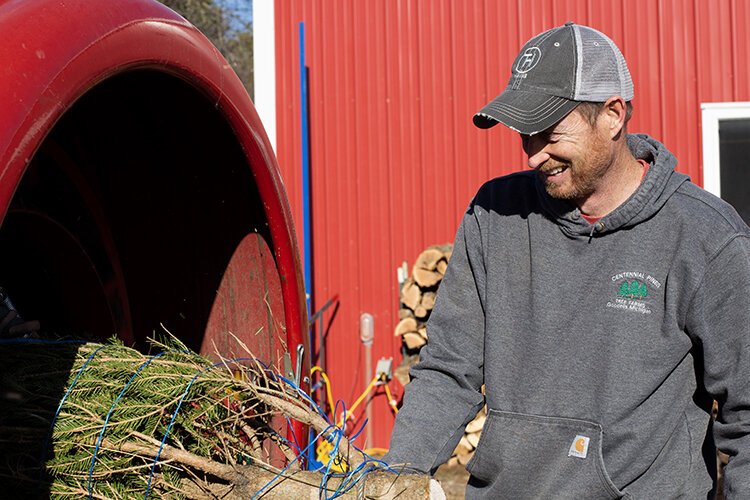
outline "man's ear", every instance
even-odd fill
[[[606,101],[601,112],[603,116],[600,116],[611,138],[616,138],[624,129],[626,118],[626,104],[624,100],[621,96],[613,96]]]

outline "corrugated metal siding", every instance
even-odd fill
[[[399,344],[390,334],[397,320],[396,268],[406,259],[411,265],[420,251],[430,244],[450,242],[463,209],[483,180],[524,168],[525,162],[517,135],[499,126],[488,132],[473,128],[471,115],[504,88],[512,61],[521,45],[537,32],[571,20],[598,28],[611,36],[625,53],[636,85],[635,112],[629,130],[647,132],[665,143],[680,159],[679,169],[702,184],[701,159],[700,102],[750,101],[750,0],[461,0],[410,1],[406,0],[276,0],[278,115],[278,158],[294,211],[299,238],[302,242],[299,105],[298,22],[305,21],[307,64],[309,68],[315,298],[318,306],[337,293],[342,301],[328,336],[328,363],[335,397],[351,404],[364,387],[362,347],[358,339],[359,314],[370,311],[377,323],[373,359],[383,356],[400,360]],[[387,446],[393,419],[382,396],[373,401],[375,446]]]

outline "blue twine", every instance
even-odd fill
[[[333,476],[331,472],[331,468],[338,456],[338,451],[343,433],[340,429],[336,428],[333,432],[335,439],[334,447],[329,455],[329,460],[326,469],[321,478],[319,489],[321,494],[323,494],[324,498],[327,498],[326,493],[329,479]],[[334,499],[336,493],[334,491]]]
[[[352,480],[353,477],[359,473],[359,471],[365,468],[371,460],[371,457],[358,448],[353,445],[354,442],[364,429],[368,421],[365,419],[361,426],[359,431],[349,438],[350,446],[362,454],[365,458],[365,460],[352,470],[348,472],[336,490],[331,498],[336,498],[346,493],[358,483],[366,474],[370,472],[373,468],[367,470],[361,473],[356,479]],[[338,441],[334,448],[334,452],[337,456],[339,443]],[[343,437],[343,430],[341,433]]]
[[[280,375],[277,375],[271,379],[278,379],[282,381],[288,385],[296,391],[296,393],[304,399],[313,406],[319,415],[325,419],[327,423],[333,426],[334,425],[328,417],[325,411],[306,393],[292,381]]]
[[[291,442],[287,438],[283,436],[274,429],[270,428],[269,430],[275,435],[277,439],[278,439],[291,448],[295,448],[298,453],[302,451],[301,450],[298,443]],[[286,417],[288,424],[291,425],[288,417]]]
[[[179,401],[164,435],[152,466],[144,498],[148,498],[155,468],[177,415],[190,389],[199,376],[211,369],[228,363],[242,361],[256,361],[269,373],[271,380],[284,382],[313,407],[316,412],[330,424],[321,432],[301,451],[298,440],[287,417],[287,421],[293,437],[293,443],[279,435],[286,443],[295,447],[299,454],[282,469],[251,498],[256,499],[275,481],[285,473],[296,461],[301,460],[318,439],[328,433],[327,439],[333,441],[332,457],[337,457],[343,432],[333,424],[325,411],[306,393],[292,381],[270,370],[268,366],[256,358],[238,358],[233,360],[217,363],[198,372],[189,382]],[[352,444],[353,449],[363,454],[365,460],[354,469],[343,475],[331,472],[333,459],[329,460],[321,479],[321,494],[325,500],[333,500],[346,493],[354,487],[369,473],[376,469],[380,469],[398,472],[384,462],[373,458]],[[188,351],[164,351],[153,356],[141,364],[125,385],[111,406],[98,437],[89,470],[88,485],[89,498],[93,497],[92,487],[94,470],[99,449],[110,418],[120,400],[137,376],[154,360],[168,353],[179,352],[193,354]],[[108,346],[100,345],[86,360],[79,370],[62,399],[53,418],[47,440],[54,430],[54,426],[64,404],[83,372],[99,351]],[[13,339],[0,339],[0,344],[53,344],[88,343],[88,340],[55,340],[15,338]],[[343,477],[341,484],[329,497],[327,494],[328,480],[333,477]],[[364,420],[358,431],[350,439],[350,444],[362,433],[368,421]],[[346,404],[340,400],[334,406],[334,417],[338,410],[340,404],[346,412]]]
[[[346,494],[353,488],[368,474],[377,470],[383,470],[395,473],[399,473],[383,461],[375,459],[353,446],[356,450],[361,452],[366,459],[354,469],[342,477],[344,478],[339,486],[330,497],[325,497],[326,500],[333,499]],[[332,475],[332,477],[337,477],[337,475]],[[320,489],[323,492],[327,490]]]
[[[289,426],[295,443],[289,441],[282,436],[277,434],[283,441],[297,449],[298,455],[261,488],[256,492],[252,499],[256,499],[272,484],[279,478],[296,462],[302,459],[319,438],[331,431],[327,439],[335,441],[331,456],[337,457],[343,431],[331,423],[326,413],[299,387],[292,381],[270,370],[267,365],[254,358],[238,358],[233,360],[219,362],[202,370],[195,375],[188,384],[180,399],[165,433],[151,469],[146,491],[144,498],[148,498],[154,472],[164,445],[179,411],[192,385],[200,375],[216,367],[239,361],[255,361],[260,363],[269,373],[271,380],[283,382],[295,390],[300,396],[311,404],[318,414],[325,418],[329,425],[313,439],[309,443],[304,450],[300,450],[299,443],[290,424]],[[333,459],[329,460],[326,470],[322,475],[320,487],[321,493],[326,500],[333,500],[346,493],[354,487],[369,473],[378,468],[395,472],[384,462],[376,460],[361,450],[352,445],[355,450],[363,454],[365,460],[353,470],[343,476],[344,480],[330,497],[326,494],[327,490],[328,479],[332,477],[342,477],[330,471],[333,464]],[[350,441],[351,444],[362,432],[368,422],[365,420]],[[334,415],[340,404],[346,412],[346,404],[340,400],[335,405]],[[381,467],[373,466],[374,463]]]
[[[334,440],[334,445],[331,456],[336,457],[340,446],[340,442],[343,435],[343,431],[334,425],[330,420],[325,412],[309,396],[290,380],[280,375],[271,373],[272,380],[281,380],[295,390],[300,396],[311,404],[318,414],[322,416],[330,425],[317,435],[299,455],[278,473],[259,490],[256,493],[252,498],[256,499],[264,490],[285,473],[294,462],[305,456],[310,447],[314,445],[317,440],[326,434],[329,430],[333,429],[325,439]],[[330,459],[324,470],[319,488],[325,499],[334,499],[341,495],[341,485],[330,498],[326,495],[328,479],[335,476],[331,472],[334,459]],[[339,404],[341,404],[346,412],[346,405],[340,400],[336,402],[334,409],[334,416],[338,411]],[[361,474],[346,490],[347,491],[357,483],[369,470]],[[364,462],[353,471],[356,475],[364,466]],[[360,430],[355,436],[354,439],[361,433],[367,421],[365,421]],[[367,457],[370,457],[355,447],[356,452],[357,450]],[[350,473],[343,477],[351,477]]]
[[[168,435],[184,400],[189,390],[194,382],[201,374],[218,365],[213,365],[198,372],[189,382],[179,401],[166,430],[157,453],[154,459],[151,469],[144,496],[144,499],[147,499],[150,493],[150,489],[153,476],[157,463]]]
[[[297,461],[304,457],[316,441],[331,431],[325,439],[333,442],[334,446],[330,456],[337,457],[343,432],[333,424],[325,411],[306,393],[292,381],[274,372],[264,363],[256,358],[238,358],[233,360],[220,362],[201,370],[191,379],[182,395],[162,440],[151,470],[144,498],[148,498],[154,472],[164,445],[178,413],[191,387],[200,375],[215,367],[238,361],[253,361],[258,363],[269,373],[271,380],[284,382],[313,407],[316,412],[327,421],[330,425],[314,437],[304,450],[300,450],[299,442],[287,417],[288,428],[291,430],[294,444],[280,435],[277,436],[300,453],[254,495],[253,500],[280,477]],[[357,431],[349,440],[355,450],[363,454],[365,460],[354,469],[345,474],[331,473],[334,458],[329,460],[321,479],[320,487],[322,496],[327,500],[333,500],[346,493],[354,487],[369,473],[377,469],[387,470],[396,473],[387,463],[373,458],[352,444],[362,432],[369,421],[365,420]],[[151,357],[138,368],[125,385],[111,406],[98,437],[89,472],[88,483],[89,499],[93,496],[92,488],[93,476],[96,460],[109,420],[117,404],[136,377],[155,359],[169,353],[178,352],[192,354],[191,351],[164,351]],[[54,431],[54,426],[65,402],[87,367],[100,350],[109,346],[101,344],[84,362],[66,391],[55,412],[42,450],[43,454]],[[0,344],[86,344],[89,340],[67,339],[50,340],[46,339],[13,338],[0,340]],[[344,477],[343,481],[331,496],[327,495],[328,480],[333,477]],[[334,408],[334,417],[337,412],[340,404],[346,412],[346,404],[339,399]]]
[[[173,351],[164,351],[151,357],[138,368],[125,385],[111,406],[98,437],[95,448],[90,467],[88,481],[88,488],[89,498],[93,497],[92,489],[93,477],[93,473],[100,445],[109,420],[117,404],[127,389],[133,381],[140,373],[146,367],[155,359]]]
[[[334,492],[334,496],[331,498],[336,498],[349,492],[353,488],[369,473],[375,470],[375,467],[370,466],[367,462],[363,462],[348,475],[342,482],[338,489]],[[364,469],[369,466],[366,470],[361,470]]]
[[[365,419],[361,425],[359,431],[358,431],[350,438],[350,442],[354,441],[363,431],[365,427],[368,422],[368,419]]]
[[[343,430],[346,426],[346,419],[343,420],[341,429],[334,426],[334,430],[331,434],[333,435],[331,440],[334,444],[333,448],[329,454],[329,460],[321,478],[319,489],[324,498],[328,498],[325,492],[328,490],[328,480],[332,477],[331,468],[339,456],[339,451],[340,441],[343,436]],[[334,406],[334,417],[338,413],[339,403],[343,408],[343,413],[346,418],[346,404],[339,399]],[[334,496],[331,498],[336,498],[338,492],[334,492]]]
[[[330,427],[327,427],[312,440],[304,450],[291,461],[282,469],[270,480],[261,488],[260,488],[250,500],[254,500],[258,498],[264,490],[285,473],[289,468],[292,464],[298,460],[307,453],[311,446],[313,446],[316,440],[322,436]]]
[[[67,389],[57,408],[57,409],[51,421],[50,427],[41,450],[40,464],[44,462],[44,456],[50,440],[53,434],[56,421],[67,398],[73,388],[76,384],[79,378],[89,363],[101,349],[105,348],[105,345],[100,345],[86,360],[81,367],[72,382]],[[40,478],[45,470],[40,466]],[[65,341],[59,343],[72,343],[75,341]]]
[[[300,449],[300,445],[295,433],[291,422],[289,418],[290,417],[285,416],[285,419],[287,423],[287,427],[291,433],[292,435],[293,443],[290,442],[299,453]]]
[[[208,371],[219,366],[225,366],[229,363],[236,363],[242,361],[253,361],[257,362],[263,366],[268,370],[266,365],[256,358],[236,358],[232,360],[218,362],[199,371],[188,383],[179,401],[165,432],[151,468],[144,496],[144,500],[149,497],[151,484],[155,469],[168,436],[175,420],[188,393],[192,385],[199,376]]]
[[[362,432],[369,421],[365,420],[358,431],[349,439],[350,445],[354,450],[362,454],[366,459],[352,470],[342,476],[338,474],[332,474],[330,470],[333,460],[330,460],[328,466],[321,479],[320,488],[320,492],[326,500],[331,500],[345,494],[354,487],[369,473],[375,470],[380,469],[395,472],[387,463],[374,459],[352,444]],[[339,486],[330,497],[326,495],[328,488],[328,480],[332,477],[342,477],[344,478]],[[333,433],[335,436],[335,441],[333,449],[330,455],[334,457],[338,456],[338,452],[343,431],[337,427]],[[343,408],[346,413],[346,406],[344,402],[339,400],[336,404],[334,411],[336,414],[340,403]]]
[[[342,432],[346,427],[346,418],[347,414],[346,403],[342,400],[337,400],[337,401],[334,406],[333,416],[335,421],[336,415],[338,412],[339,405],[341,405],[343,409],[344,420],[342,422]]]

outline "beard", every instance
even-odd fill
[[[608,155],[606,148],[598,147],[598,144],[593,144],[585,158],[572,159],[568,161],[548,160],[537,172],[544,184],[547,192],[553,198],[577,202],[584,200],[596,191],[602,178],[609,168],[611,159]],[[550,172],[559,167],[565,168],[569,178],[565,183],[550,181],[543,172]]]
[[[542,173],[538,174],[542,177],[547,193],[553,198],[573,201],[585,199],[596,191],[600,179],[607,169],[606,164],[590,164],[585,166],[574,163],[560,165],[566,166],[570,177],[569,182],[561,184],[548,180]]]

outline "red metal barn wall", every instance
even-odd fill
[[[679,169],[702,185],[700,102],[750,101],[749,49],[750,45],[750,0],[424,0],[276,0],[276,18],[278,159],[291,201],[300,243],[302,238],[299,60],[298,22],[305,22],[306,62],[309,72],[315,308],[338,293],[341,305],[329,329],[327,359],[334,397],[350,405],[364,388],[363,348],[358,338],[359,315],[367,311],[375,317],[374,359],[392,356],[396,365],[401,359],[398,340],[391,335],[397,320],[398,299],[397,268],[405,259],[410,265],[426,246],[452,241],[458,220],[477,188],[487,179],[525,168],[518,137],[503,127],[482,131],[471,125],[472,114],[504,88],[512,61],[523,42],[538,32],[572,20],[602,30],[614,39],[628,60],[636,88],[634,117],[629,130],[647,132],[665,143],[680,159]],[[387,447],[393,420],[383,395],[373,399],[373,446]]]

